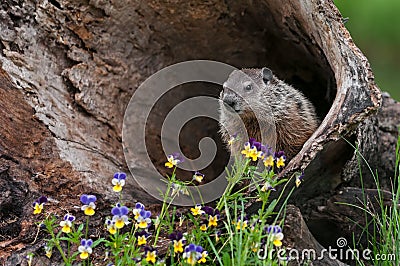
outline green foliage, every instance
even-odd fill
[[[202,180],[203,174],[196,172],[192,181],[180,181],[175,174],[179,160],[169,156],[165,167],[172,168],[172,174],[166,178],[166,192],[162,195],[164,199],[160,213],[156,215],[146,210],[144,205],[138,202],[131,211],[125,205],[122,192],[126,177],[125,173],[116,173],[112,182],[114,191],[119,193],[119,201],[111,207],[112,217],[104,217],[105,224],[104,233],[107,237],[91,240],[88,234],[92,217],[95,213],[95,195],[81,195],[82,209],[86,219],[77,218],[67,213],[61,220],[54,214],[46,214],[42,222],[49,236],[45,250],[46,254],[50,259],[54,248],[59,252],[65,265],[73,265],[77,263],[84,265],[95,265],[99,260],[108,265],[193,265],[197,264],[218,265],[287,265],[287,260],[281,260],[276,253],[285,254],[285,250],[282,246],[282,226],[286,201],[281,206],[278,211],[276,207],[284,192],[283,190],[278,199],[270,200],[271,193],[277,193],[274,188],[282,183],[287,190],[287,180],[277,179],[274,169],[274,161],[260,170],[251,163],[263,159],[262,152],[247,147],[246,157],[237,157],[231,170],[226,170],[228,185],[215,208],[198,204],[189,209],[179,208],[170,204],[178,196],[190,196],[187,187]],[[251,198],[261,203],[261,207],[257,213],[251,215],[246,213],[246,205]],[[279,169],[284,166],[284,155],[280,152],[279,163]],[[165,247],[162,253],[157,249],[161,246]],[[34,256],[28,256],[31,264]]]
[[[335,0],[335,4],[339,9],[344,17],[348,17],[349,21],[346,24],[355,42],[369,59],[378,85],[384,91],[388,91],[394,99],[400,100],[400,77],[398,74],[400,71],[400,54],[398,50],[400,46],[400,17],[398,14],[400,10],[400,1],[396,0]]]

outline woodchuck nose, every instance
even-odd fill
[[[243,143],[248,140],[242,140],[235,144],[230,143],[232,134],[237,134],[240,136],[246,136],[246,130],[248,136],[270,146],[277,151],[283,150],[289,159],[298,153],[304,144],[317,128],[319,123],[314,107],[311,103],[301,92],[274,76],[271,70],[267,68],[260,69],[250,69],[234,70],[223,85],[223,89],[220,95],[220,130],[224,142],[232,144],[231,149],[232,153],[238,153],[242,148]]]

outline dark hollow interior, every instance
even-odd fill
[[[152,41],[163,45],[155,55],[159,68],[175,63],[188,60],[201,59],[214,60],[226,63],[239,68],[259,68],[265,66],[269,67],[280,78],[302,91],[314,104],[321,122],[328,112],[336,95],[336,91],[334,75],[321,49],[312,39],[302,23],[289,16],[285,16],[284,5],[266,3],[262,1],[253,1],[251,5],[247,3],[238,3],[234,1],[211,1],[207,3],[184,2],[180,7],[165,4],[159,5],[156,13],[151,13],[156,17],[151,26],[154,33]],[[166,94],[155,106],[146,126],[146,145],[153,162],[161,173],[165,173],[164,163],[166,159],[161,149],[160,132],[162,121],[172,107],[184,99],[200,95],[209,95],[217,98],[221,88],[215,85],[204,83],[200,84],[190,84],[178,87]],[[218,135],[218,123],[209,119],[198,118],[191,121],[184,128],[180,135],[180,145],[182,150],[188,158],[195,158],[199,155],[198,140],[205,136],[212,137],[217,144],[218,152],[216,160],[205,170],[209,180],[223,171],[227,161],[228,155]],[[145,5],[141,11],[145,15],[150,15]],[[187,90],[183,86],[196,86],[196,90]],[[170,9],[174,9],[173,15]]]

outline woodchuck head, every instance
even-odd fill
[[[223,89],[220,95],[220,132],[225,143],[230,143],[231,135],[236,133],[243,138],[240,142],[242,143],[249,138],[254,138],[258,141],[268,145],[274,150],[284,150],[290,157],[296,154],[316,129],[318,125],[318,120],[315,113],[315,109],[311,103],[301,92],[274,76],[271,70],[267,68],[260,69],[245,69],[233,71],[223,85]],[[231,150],[234,154],[241,150],[241,146],[231,146]]]

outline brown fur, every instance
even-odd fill
[[[240,133],[240,124],[244,123],[248,136],[254,138],[258,141],[262,140],[266,142],[271,146],[275,146],[277,151],[284,150],[289,159],[299,152],[303,145],[318,127],[318,120],[315,113],[315,109],[307,98],[299,91],[272,75],[267,82],[263,80],[263,73],[262,69],[244,69],[241,71],[233,71],[224,85],[224,90],[221,94],[220,109],[220,122],[222,138],[226,143],[230,139],[230,135],[235,133],[244,134],[244,132]],[[228,111],[223,102],[230,97],[231,104],[234,106],[236,113]],[[238,152],[241,148],[243,144],[243,139],[238,145],[232,147],[232,152]],[[250,91],[245,91],[242,87],[250,83],[255,87]],[[266,73],[272,74],[268,68]],[[273,135],[276,130],[276,137]],[[240,120],[237,115],[239,113]]]

